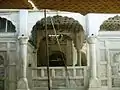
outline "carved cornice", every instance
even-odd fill
[[[111,17],[107,19],[109,20],[105,20],[101,26],[100,25],[100,30],[103,31],[120,31],[120,16],[116,15],[118,16]]]

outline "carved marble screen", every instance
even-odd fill
[[[101,82],[101,86],[103,87],[104,86],[115,89],[118,88],[120,88],[120,37],[116,37],[113,33],[112,31],[109,36],[107,33],[106,36],[103,32],[99,38],[98,36],[97,46],[96,44],[97,50],[97,62],[98,66],[97,64],[98,68],[97,66],[98,71],[97,69],[98,72],[97,73],[99,78]],[[104,35],[103,37],[102,35],[103,33]]]
[[[101,86],[105,86],[114,87],[112,88],[120,87],[120,49],[107,49],[103,48],[105,49],[101,48],[103,49],[99,49],[99,53],[98,54],[100,55],[99,59],[98,63],[99,61],[99,65],[98,70],[99,68],[98,72],[101,83]]]
[[[111,73],[112,83],[112,87],[120,87],[120,49],[116,50],[110,50],[110,54],[111,64]]]
[[[106,49],[104,40],[98,39],[98,42],[96,46],[97,46],[97,60],[98,66],[97,64],[98,68],[97,66],[98,71],[97,69],[98,76],[100,80],[101,84],[101,86],[108,86],[108,81],[109,83],[108,76],[108,72],[107,74],[108,69],[108,65],[107,54],[107,50]]]
[[[99,58],[99,63],[98,61],[99,65],[98,70],[99,68],[98,73],[101,83],[101,86],[108,86],[108,72],[107,74],[108,69],[108,67],[107,69],[108,63],[106,58],[106,54],[107,54],[105,49],[99,49],[99,53],[100,57]]]

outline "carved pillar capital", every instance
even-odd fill
[[[97,40],[98,39],[94,36],[91,36],[87,38],[88,43],[91,44],[95,44]]]
[[[19,36],[18,39],[20,43],[20,45],[27,44],[29,38],[26,36]]]

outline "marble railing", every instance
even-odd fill
[[[72,67],[67,67],[67,75],[66,72],[65,67],[51,67],[49,68],[50,74],[50,86],[54,88],[54,87],[58,87],[56,88],[61,87],[87,87],[88,83],[88,75],[87,68],[86,66],[74,67],[70,66]],[[34,67],[36,68],[32,68],[32,77],[33,87],[47,87],[48,84],[47,83],[48,76],[47,73],[47,68],[45,67]]]

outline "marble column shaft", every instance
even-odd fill
[[[19,58],[20,62],[20,80],[18,82],[17,86],[17,90],[29,90],[28,85],[28,81],[26,75],[26,73],[27,69],[26,71],[27,67],[27,47],[28,37],[24,36],[19,36],[18,40],[19,38],[20,48],[20,55],[19,53],[20,57],[20,60]]]
[[[26,78],[26,74],[27,60],[27,44],[28,38],[24,36],[20,36],[22,37],[19,37],[20,43],[20,53],[21,67],[21,73],[22,71],[21,76],[22,78]]]
[[[17,90],[29,90],[27,77],[26,76],[27,62],[27,49],[28,35],[27,31],[28,29],[27,30],[28,16],[28,11],[23,9],[24,10],[20,10],[19,13],[19,36],[18,37],[20,49],[19,48],[20,53],[19,54],[20,58],[19,56],[20,64],[20,79],[18,81],[17,86]]]
[[[77,51],[75,47],[73,42],[72,41],[72,45],[73,57],[73,65],[74,67],[77,63]]]
[[[81,65],[81,49],[77,49],[77,61],[78,61],[77,63],[80,67]]]
[[[88,38],[89,48],[89,52],[90,66],[90,71],[91,69],[90,75],[91,73],[89,88],[90,86],[89,90],[93,90],[93,88],[97,90],[97,88],[101,87],[100,86],[100,82],[98,78],[97,77],[97,63],[96,59],[97,61],[96,55],[97,57],[96,52],[96,46],[97,38],[94,36],[92,36]]]
[[[90,57],[90,61],[91,65],[90,63],[91,69],[91,78],[96,78],[96,38],[94,37],[90,37],[88,42],[89,44],[89,51]]]

